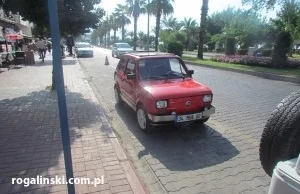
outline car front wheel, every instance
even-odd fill
[[[146,132],[150,130],[151,127],[149,117],[148,119],[147,113],[144,107],[143,106],[139,106],[136,113],[137,115],[137,119],[140,129],[141,129]]]
[[[118,105],[122,105],[123,103],[122,97],[121,96],[119,91],[115,86],[114,90],[116,103]]]

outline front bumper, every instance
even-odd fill
[[[173,122],[171,121],[175,122],[176,116],[176,114],[168,115],[164,115],[158,116],[150,114],[148,114],[148,118],[154,123],[165,122]],[[210,108],[203,111],[202,112],[202,119],[204,119],[215,113],[215,108],[216,107],[212,106]]]

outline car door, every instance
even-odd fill
[[[135,58],[129,58],[125,69],[125,74],[126,76],[123,83],[124,85],[123,84],[124,91],[124,95],[128,101],[128,104],[134,109],[135,109],[136,95],[137,97],[136,89],[137,85],[136,72],[136,63],[134,59]],[[133,75],[134,73],[134,79],[128,79],[127,75],[129,75],[129,74]]]
[[[127,60],[129,60],[125,57],[123,57],[120,59],[114,74],[115,82],[115,83],[119,90],[122,97],[123,97],[125,91],[124,90],[124,86],[123,88],[124,82],[125,77],[126,79],[125,69],[127,64]]]

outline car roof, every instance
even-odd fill
[[[171,58],[178,57],[177,55],[170,53],[157,52],[153,51],[155,52],[149,51],[138,51],[136,52],[124,54],[124,56],[131,56],[137,58],[166,58],[173,57]]]
[[[85,42],[78,42],[75,44],[89,44],[91,43]]]
[[[119,43],[115,43],[116,45],[121,44],[126,44],[130,45],[126,42],[117,42]]]

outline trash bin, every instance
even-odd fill
[[[33,51],[25,51],[25,57],[26,55],[25,60],[26,65],[31,65],[35,64],[34,54]]]

